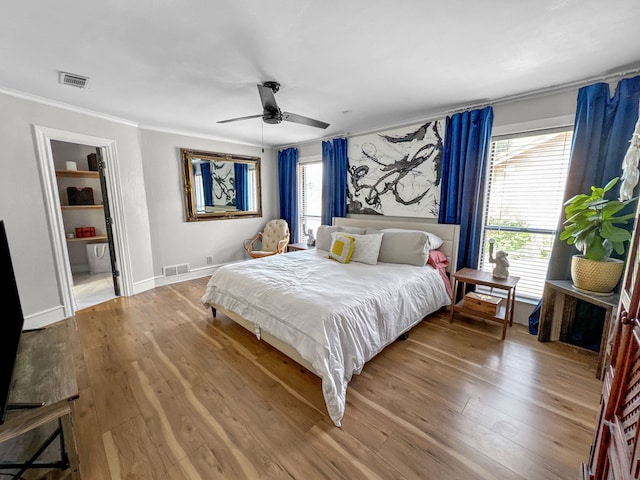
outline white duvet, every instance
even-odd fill
[[[219,268],[210,279],[201,302],[208,307],[218,305],[236,313],[259,328],[290,345],[311,364],[322,380],[323,393],[328,412],[335,425],[340,426],[345,406],[346,387],[353,374],[359,374],[366,362],[429,314],[451,303],[439,271],[427,265],[423,267],[384,263],[374,265],[352,262],[345,265],[326,257],[327,251],[311,249],[226,265]]]

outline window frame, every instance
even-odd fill
[[[478,269],[487,271],[487,264],[490,272],[492,267],[487,258],[486,266],[483,264],[485,252],[488,247],[489,231],[515,232],[531,234],[553,235],[552,242],[560,232],[557,228],[553,229],[545,228],[487,225],[489,210],[489,201],[488,194],[492,185],[492,154],[495,142],[512,138],[520,138],[565,132],[570,132],[568,150],[570,155],[574,127],[572,115],[549,119],[548,123],[536,122],[530,122],[494,129],[491,139],[489,155],[484,174],[486,179],[483,194],[484,201],[482,215],[481,240],[479,248],[479,262]],[[540,300],[542,293],[537,297],[524,294],[519,290],[516,295],[517,301],[534,304]],[[568,173],[570,162],[570,157],[567,162],[566,173]],[[564,195],[565,182],[562,192],[561,200]],[[547,273],[549,264],[548,260],[547,265]],[[496,292],[499,297],[500,292]]]
[[[308,215],[304,216],[303,207],[303,180],[301,177],[302,168],[308,165],[314,164],[318,164],[322,165],[322,155],[310,155],[312,156],[299,157],[298,162],[297,183],[298,181],[298,227],[300,234],[300,242],[306,242],[308,236],[306,231],[304,228],[303,219],[310,216]],[[313,218],[318,217],[321,224],[321,214],[319,215],[311,215]],[[321,181],[320,187],[322,190],[322,179]],[[324,174],[324,168],[323,170],[323,176]]]

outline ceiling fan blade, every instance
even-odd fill
[[[317,120],[306,117],[299,115],[287,112],[282,112],[282,120],[306,125],[319,128],[326,129],[330,124]]]
[[[276,102],[274,93],[271,87],[259,84],[257,85],[259,92],[260,96],[263,108],[263,109],[268,110],[273,110],[277,111],[278,107]]]
[[[261,117],[264,115],[262,114],[256,114],[258,115],[254,115],[229,119],[216,122],[217,123],[228,123],[237,121],[242,120],[257,118]]]

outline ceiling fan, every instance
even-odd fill
[[[280,83],[273,81],[267,81],[257,85],[263,108],[263,114],[252,115],[219,121],[216,123],[226,123],[243,120],[262,117],[264,122],[270,124],[278,124],[283,121],[287,121],[324,129],[330,125],[328,123],[302,116],[297,114],[281,111],[276,102],[275,95],[280,89]]]

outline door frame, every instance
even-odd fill
[[[119,165],[115,140],[33,125],[33,130],[38,156],[45,207],[47,215],[59,289],[64,310],[65,318],[72,316],[76,309],[73,292],[73,280],[68,252],[57,183],[51,140],[80,144],[100,148],[105,165],[105,176],[110,202],[113,224],[113,238],[118,270],[120,274],[122,294],[127,297],[132,295],[131,267],[121,189],[119,179]]]

